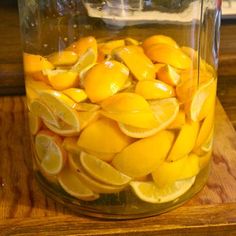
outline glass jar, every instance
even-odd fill
[[[80,0],[19,0],[20,20],[22,36],[25,79],[35,174],[44,191],[58,201],[83,214],[100,217],[117,219],[136,218],[158,214],[174,208],[188,200],[202,188],[207,180],[212,152],[214,117],[217,77],[216,73],[218,61],[220,14],[220,1],[214,0],[203,1],[195,0],[162,1],[146,0],[110,0],[104,1]]]

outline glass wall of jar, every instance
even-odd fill
[[[81,213],[94,216],[109,218],[135,218],[162,213],[188,200],[202,188],[207,180],[212,152],[214,125],[214,114],[217,79],[216,73],[218,60],[220,13],[220,2],[215,0],[202,1],[196,0],[160,1],[148,0],[110,0],[104,1],[80,0],[19,0],[20,20],[22,37],[25,79],[35,174],[44,191],[55,199]]]

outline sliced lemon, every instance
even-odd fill
[[[155,35],[151,36],[144,40],[144,41],[142,45],[145,50],[147,50],[152,46],[156,44],[166,44],[172,46],[176,48],[179,48],[178,44],[175,41],[175,40],[170,37],[163,35]]]
[[[173,185],[163,188],[158,188],[158,186],[152,181],[148,182],[136,181],[132,181],[130,184],[136,195],[142,200],[149,203],[164,203],[176,200],[178,198],[188,191],[194,183],[195,181],[195,177],[191,177],[193,178],[182,180],[176,181]]]
[[[89,98],[92,102],[99,102],[113,95],[119,91],[124,85],[129,75],[129,71],[127,67],[119,62],[112,60],[114,61],[106,61],[102,63],[100,63],[91,68],[86,75],[86,76],[84,80],[84,84],[85,90]]]
[[[37,116],[31,112],[29,112],[28,115],[29,120],[30,132],[32,135],[36,135],[39,131],[42,126],[42,120]]]
[[[29,88],[35,95],[35,98],[38,97],[41,91],[50,90],[53,88],[49,85],[48,85],[41,81],[37,81],[30,79],[27,77],[26,78],[26,82],[25,80],[26,86],[26,91],[28,92]],[[28,97],[28,94],[27,95]]]
[[[59,135],[64,136],[72,136],[79,135],[80,130],[78,130],[73,127],[69,126],[66,124],[62,122],[59,123],[59,127],[57,127],[45,121],[44,120],[44,125],[51,131]]]
[[[174,97],[175,95],[175,91],[173,87],[161,81],[157,80],[144,80],[138,82],[135,89],[135,93],[136,93],[142,96],[146,99],[160,99]]]
[[[54,67],[46,58],[39,55],[30,54],[28,53],[24,53],[23,56],[24,66],[24,70],[27,75],[27,73],[31,74],[33,73],[42,71],[46,69],[53,69]]]
[[[78,175],[78,177],[84,184],[96,193],[102,194],[103,193],[116,193],[121,191],[127,186],[113,186],[101,183],[93,179],[87,175],[81,172],[80,172],[76,174]]]
[[[195,177],[191,177],[193,178],[183,180],[179,180],[170,186],[162,188],[158,188],[158,186],[152,181],[146,182],[138,181],[134,181],[130,182],[130,185],[134,191],[137,196],[137,197],[146,202],[151,203],[161,203],[170,202],[175,200],[187,192],[193,185],[195,181]]]
[[[54,114],[52,110],[42,101],[38,99],[35,99],[30,105],[30,110],[35,116],[39,117],[44,121],[45,121],[50,124],[54,125],[55,127],[59,127],[59,122],[57,118]]]
[[[86,201],[90,201],[95,200],[100,197],[98,196],[100,195],[96,194],[83,183],[78,177],[75,173],[68,168],[64,168],[63,170],[58,177],[58,180],[61,186],[64,190],[66,192],[70,195],[77,198]]]
[[[79,73],[80,73],[87,68],[92,66],[96,63],[97,57],[96,51],[93,50],[95,49],[89,48],[83,53],[85,54],[82,54],[77,62],[74,66],[72,66],[71,70],[76,72]]]
[[[190,153],[193,149],[194,148],[198,133],[199,129],[199,123],[197,122],[191,122],[185,124],[180,131],[170,152],[167,159],[169,161],[176,161],[184,157]]]
[[[66,51],[71,51],[75,52],[80,58],[90,47],[95,53],[95,58],[97,58],[97,42],[95,38],[91,36],[87,37],[85,37],[81,38],[77,41],[73,43],[68,47],[67,46]]]
[[[77,155],[69,155],[69,162],[70,168],[76,172],[79,179],[88,187],[93,191],[97,193],[111,193],[120,192],[123,188],[124,190],[125,185],[117,186],[105,184],[93,178],[87,174],[81,165],[80,161],[80,157]]]
[[[174,140],[174,133],[164,130],[159,132],[155,135],[151,137],[145,138],[137,141],[133,143],[116,155],[112,161],[112,165],[118,170],[127,175],[135,178],[145,176],[153,171],[163,162],[167,155],[171,147]]]
[[[216,80],[212,78],[211,80],[205,83],[201,84],[197,91],[195,93],[191,102],[190,109],[190,116],[193,121],[196,121],[204,119],[206,117],[210,110],[214,109],[215,105],[216,87]]]
[[[151,79],[149,80],[155,79],[155,68],[153,64],[149,58],[143,53],[137,50],[137,49],[132,46],[125,46],[127,47],[122,47],[115,50],[113,52],[114,57],[115,57],[124,62],[129,69],[137,80],[142,80]]]
[[[80,87],[83,87],[84,89],[84,80],[89,70],[94,66],[96,65],[94,64],[90,64],[92,65],[89,65],[81,70],[79,74],[80,82]]]
[[[47,57],[50,62],[55,66],[63,66],[72,65],[78,60],[78,56],[75,52],[69,51],[62,51],[51,54]]]
[[[169,65],[167,65],[162,67],[161,67],[157,74],[158,78],[159,79],[164,82],[172,86],[175,86],[179,84],[180,82],[180,76],[174,68]]]
[[[84,152],[81,152],[80,158],[81,164],[84,169],[88,173],[94,178],[102,182],[102,183],[109,184],[115,186],[122,186],[126,185],[131,181],[130,177],[120,172],[113,167],[109,164],[95,157]]]
[[[157,121],[149,104],[143,97],[137,94],[128,92],[122,92],[124,93],[119,93],[103,101],[101,104],[102,109],[101,114],[109,118],[117,121],[121,123],[129,125],[140,128],[154,128],[158,125]]]
[[[40,165],[45,172],[51,175],[57,175],[62,169],[66,160],[66,154],[63,148],[62,147],[62,141],[60,137],[53,133],[49,131],[41,131],[36,135],[35,140],[35,147],[38,159],[39,159]]]
[[[103,153],[115,153],[119,152],[123,149],[133,141],[132,138],[128,137],[121,132],[116,122],[106,118],[102,118],[94,122],[89,125],[82,131],[77,143],[77,145],[83,149],[84,150],[89,150],[94,152]]]
[[[165,99],[157,101],[151,103],[151,107],[157,120],[158,124],[155,128],[151,129],[138,128],[120,123],[118,123],[120,128],[122,132],[131,137],[138,138],[144,138],[149,137],[164,129],[169,126],[169,124],[173,122],[177,115],[179,110],[179,105],[176,99],[175,98],[171,98],[169,99]]]
[[[176,181],[178,180],[187,179],[197,175],[198,174],[200,170],[199,165],[199,160],[198,156],[194,155],[190,155],[185,157],[184,157],[179,160],[172,162],[163,162],[156,170],[152,172],[152,176],[154,181],[158,186],[158,187],[162,188],[172,184]]]
[[[176,68],[181,69],[188,69],[191,67],[192,63],[191,59],[184,53],[181,50],[181,49],[175,47],[167,44],[155,44],[151,46],[146,50],[146,54],[153,62],[158,63],[162,63],[167,64]]]
[[[63,147],[69,152],[73,154],[80,154],[82,150],[81,147],[78,146],[77,143],[78,138],[74,137],[68,137],[64,139],[63,143]],[[95,156],[104,161],[108,161],[108,162],[112,160],[116,153],[109,153],[97,152],[86,149],[85,150],[86,152],[90,154]]]
[[[42,72],[46,75],[47,75],[49,82],[52,87],[57,90],[63,90],[68,89],[73,87],[77,87],[79,84],[79,77],[77,72],[73,71],[57,69],[55,70],[45,70]]]
[[[83,89],[75,88],[70,88],[65,90],[62,92],[77,103],[79,103],[86,100],[87,99],[87,95]]]
[[[80,124],[78,116],[78,114],[74,108],[76,107],[76,103],[74,101],[64,94],[60,92],[52,90],[48,90],[50,91],[44,91],[40,94],[40,98],[52,111],[56,116],[56,117],[60,118],[63,122],[77,130],[80,130]]]

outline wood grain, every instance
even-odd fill
[[[208,182],[202,191],[182,207],[162,215],[139,220],[117,221],[100,220],[79,216],[45,196],[35,181],[31,168],[31,160],[27,121],[27,114],[24,102],[24,97],[0,97],[0,126],[1,130],[0,139],[1,154],[0,161],[0,236],[16,235],[18,236],[37,235],[140,235],[210,235],[230,235],[236,235],[236,149],[235,145],[236,135],[235,131],[221,105],[217,103],[216,120],[216,137],[214,147],[214,159],[211,174]]]

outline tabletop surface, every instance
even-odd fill
[[[219,73],[218,94],[221,104],[217,102],[216,121],[216,138],[214,148],[214,158],[211,175],[205,188],[191,200],[182,207],[162,215],[139,220],[115,221],[98,220],[77,215],[44,195],[33,177],[29,154],[30,147],[28,134],[27,114],[24,102],[24,96],[15,96],[24,94],[24,85],[22,71],[21,53],[17,11],[15,7],[6,6],[0,9],[0,46],[0,72],[0,120],[0,148],[1,152],[0,163],[0,235],[95,235],[199,235],[236,235],[236,147],[235,143],[236,137],[236,101],[236,21],[223,21]]]

